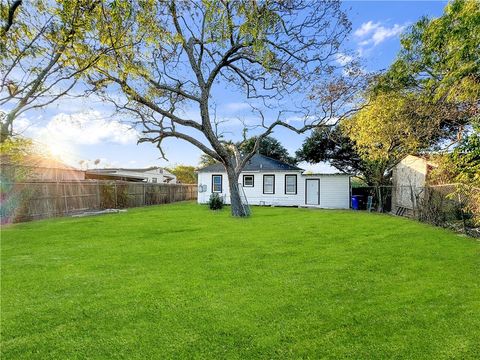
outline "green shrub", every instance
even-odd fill
[[[213,210],[218,210],[222,209],[224,204],[223,201],[222,197],[217,193],[212,193],[210,196],[208,204],[210,209]]]

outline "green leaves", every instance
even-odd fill
[[[287,149],[275,138],[270,136],[266,136],[260,143],[258,151],[261,154],[278,160],[292,165],[296,165],[297,161],[295,158],[290,156]],[[240,152],[245,155],[250,153],[253,151],[257,137],[254,136],[239,144],[238,145]]]
[[[353,142],[356,149],[363,158],[370,161],[389,160],[397,161],[409,153],[414,152],[424,147],[428,142],[431,131],[429,123],[419,119],[418,104],[412,98],[398,94],[387,93],[373,96],[369,104],[350,119],[342,122],[342,128]]]
[[[475,124],[471,132],[470,132],[465,135],[460,143],[449,156],[456,171],[454,171],[455,175],[455,181],[465,184],[471,184],[480,187],[480,124]]]
[[[408,33],[403,36],[401,41],[402,47],[397,59],[380,83],[388,88],[406,91],[420,92],[422,96],[434,102],[441,101],[455,101],[478,100],[480,92],[480,63],[479,59],[480,49],[480,3],[475,0],[456,0],[446,6],[444,15],[436,19],[423,18],[411,27]]]
[[[435,19],[423,18],[413,25],[401,40],[402,48],[398,55],[397,59],[387,72],[379,78],[374,94],[384,97],[382,104],[373,104],[372,111],[366,110],[361,112],[354,123],[359,124],[370,122],[367,132],[357,131],[352,126],[351,135],[356,138],[359,149],[373,158],[386,155],[385,146],[391,139],[387,134],[394,134],[397,144],[402,144],[403,151],[429,148],[432,143],[421,141],[422,131],[426,130],[425,136],[432,136],[431,140],[436,140],[439,147],[459,142],[457,147],[442,160],[447,164],[437,171],[442,176],[444,181],[478,184],[480,175],[479,156],[478,119],[480,111],[480,4],[477,0],[454,0],[447,5],[442,16]],[[406,112],[397,100],[400,96],[417,105]],[[392,106],[396,101],[398,106]],[[384,121],[378,121],[382,116]]]

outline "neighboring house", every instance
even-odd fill
[[[157,183],[165,183],[176,184],[176,176],[161,167],[150,167],[148,168],[139,168],[135,169],[117,168],[91,169],[86,171],[86,175],[87,179],[119,180],[140,182]]]
[[[35,155],[29,155],[22,159],[20,163],[9,161],[7,157],[2,157],[1,164],[2,170],[2,174],[8,178],[15,179],[19,181],[76,181],[85,179],[85,171],[65,164],[58,160],[52,158]]]
[[[392,197],[392,212],[402,215],[413,215],[413,212],[416,207],[416,202],[423,192],[430,172],[438,166],[425,157],[416,156],[412,155],[408,155],[403,159],[394,167],[392,179],[393,184]]]
[[[256,153],[249,161],[240,175],[239,184],[243,190],[250,205],[297,206],[303,206],[323,208],[335,208],[348,209],[350,205],[350,175],[342,174],[305,174],[303,169],[279,161]],[[212,192],[220,194],[226,203],[230,203],[228,178],[224,167],[219,163],[198,170],[198,203],[207,203]]]

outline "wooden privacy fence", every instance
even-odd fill
[[[117,181],[98,180],[87,180],[83,181],[33,182],[1,183],[1,217],[2,223],[27,221],[31,220],[76,214],[81,212],[107,209],[117,209],[169,203],[188,200],[193,200],[197,198],[197,186],[182,184],[163,184]]]

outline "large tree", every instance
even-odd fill
[[[316,129],[304,142],[301,149],[297,153],[298,159],[314,163],[322,161],[328,161],[339,170],[359,175],[367,184],[376,188],[379,210],[382,210],[382,195],[381,186],[390,184],[393,167],[409,153],[414,153],[427,148],[438,139],[439,130],[437,125],[427,120],[431,109],[416,99],[400,93],[381,93],[370,91],[366,93],[366,105],[350,117],[341,121],[337,127],[332,128],[324,127]]]
[[[176,166],[168,168],[166,169],[170,172],[176,176],[178,182],[184,184],[193,184],[197,183],[197,178],[196,169],[194,166],[182,165],[176,165]]]
[[[342,130],[353,143],[355,149],[362,158],[368,160],[386,160],[394,165],[408,154],[420,151],[430,146],[438,137],[438,125],[429,121],[430,107],[425,107],[423,103],[410,96],[390,92],[379,94],[371,95],[366,106],[341,124]]]
[[[480,3],[476,0],[455,0],[448,3],[442,16],[432,19],[425,17],[413,25],[401,38],[401,49],[396,60],[384,75],[379,78],[377,89],[381,92],[388,92],[408,94],[423,102],[425,106],[429,106],[428,121],[436,123],[443,132],[443,138],[455,141],[462,137],[462,133],[480,113],[480,63],[479,59],[480,39]],[[450,142],[443,141],[444,146]]]
[[[365,180],[370,184],[378,187],[389,183],[393,168],[408,154],[420,152],[428,148],[438,141],[440,134],[439,126],[429,118],[432,109],[424,103],[408,95],[390,92],[386,93],[377,93],[367,92],[367,102],[365,106],[349,118],[342,121],[340,125],[342,134],[348,138],[354,152],[358,155]]]
[[[82,72],[86,71],[105,54],[113,50],[111,41],[108,47],[105,42],[94,43],[91,38],[93,29],[100,31],[106,26],[99,21],[101,10],[100,1],[84,0],[54,1],[38,0],[36,1],[23,1],[1,2],[0,11],[0,141],[5,141],[14,134],[14,124],[16,119],[27,111],[44,107],[66,96],[79,96],[87,93],[85,86],[77,86]],[[92,44],[87,52],[86,43]]]
[[[239,150],[242,156],[247,156],[255,150],[253,149],[257,146],[256,152],[265,156],[293,165],[297,165],[297,159],[289,155],[288,151],[278,140],[271,136],[267,136],[263,138],[258,146],[256,145],[257,137],[253,136],[254,137],[247,138],[234,144]],[[206,154],[202,154],[200,161],[200,166],[202,167],[217,163],[218,161],[214,158]],[[227,150],[232,152],[231,156],[235,156],[230,146]]]
[[[305,161],[314,164],[322,162],[327,162],[340,171],[349,174],[354,174],[365,182],[368,186],[377,186],[386,185],[390,183],[391,170],[394,163],[383,159],[371,159],[361,156],[355,146],[354,141],[349,138],[342,129],[342,123],[334,127],[321,127],[313,131],[304,141],[301,148],[296,153],[297,161]]]
[[[89,79],[98,87],[107,86],[106,97],[111,93],[111,89],[122,89],[126,99],[110,96],[120,110],[136,115],[145,135],[140,141],[155,143],[163,155],[162,144],[165,139],[176,138],[189,142],[225,166],[229,182],[232,215],[247,216],[239,195],[238,178],[244,166],[255,153],[263,140],[280,126],[300,134],[332,119],[338,120],[352,112],[356,86],[364,75],[353,67],[347,66],[340,70],[337,62],[340,46],[351,26],[337,1],[309,1],[303,0],[258,2],[249,0],[225,1],[147,1],[136,3],[118,0],[104,10],[105,22],[109,24],[108,35],[125,46],[96,65],[97,74]],[[250,102],[259,119],[254,124],[245,122],[244,129],[257,137],[250,152],[243,155],[236,144],[240,137],[228,139],[223,120],[215,110],[215,99],[224,86]]]
[[[258,146],[257,151],[258,153],[272,158],[295,166],[297,162],[296,158],[289,155],[288,151],[278,140],[271,136],[267,136],[263,138]],[[257,137],[251,137],[239,143],[238,146],[242,154],[247,155],[251,153],[254,149],[257,141]]]
[[[337,169],[342,172],[359,175],[364,172],[364,162],[355,150],[353,143],[348,137],[343,134],[340,126],[331,127],[327,126],[323,126],[314,130],[304,141],[300,149],[296,150],[296,155],[297,161],[305,161],[314,164],[322,162],[327,162]]]

